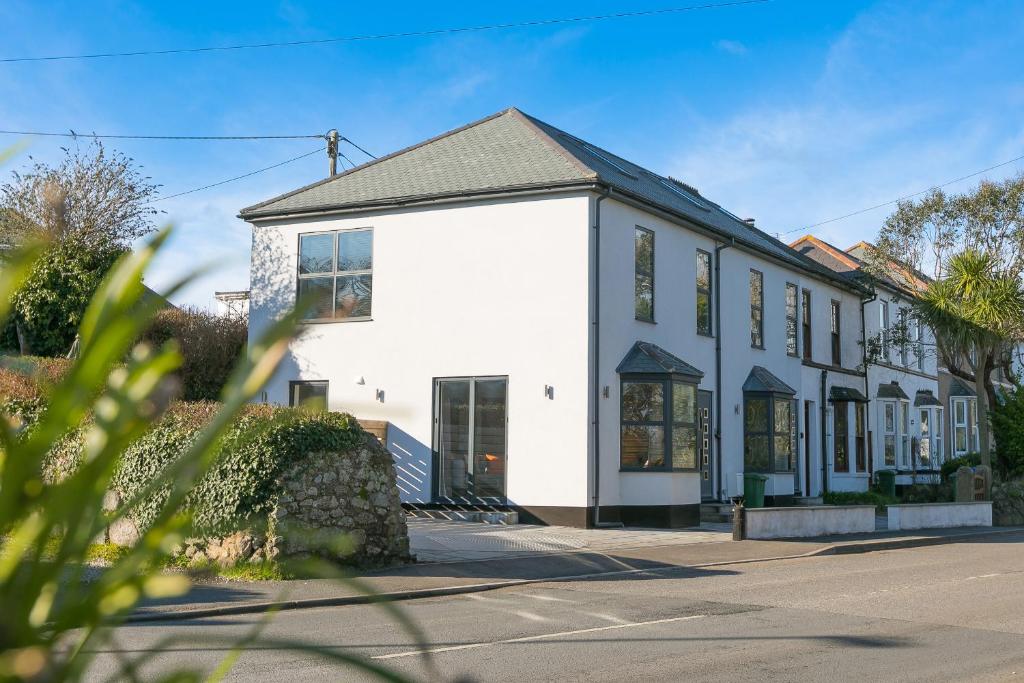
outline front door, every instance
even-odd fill
[[[713,469],[714,465],[712,423],[712,391],[698,391],[698,450],[700,458],[701,494],[703,500],[711,500],[715,498],[714,485],[714,474]]]
[[[435,379],[434,396],[434,450],[436,478],[436,500],[471,504],[484,503],[505,503],[505,482],[507,415],[507,379],[502,377]]]

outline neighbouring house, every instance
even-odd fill
[[[304,296],[307,323],[266,392],[268,401],[290,405],[314,398],[366,420],[387,421],[385,441],[394,458],[403,502],[410,504],[484,506],[517,510],[522,520],[589,527],[609,523],[665,527],[697,524],[703,503],[723,502],[742,493],[744,471],[768,474],[767,501],[778,505],[833,489],[864,490],[870,473],[910,430],[883,432],[886,400],[906,411],[934,382],[934,368],[916,372],[898,357],[883,368],[864,370],[864,320],[875,292],[860,279],[835,270],[773,238],[681,181],[658,174],[526,114],[509,109],[308,186],[241,210],[253,227],[249,330],[254,337]]]
[[[873,291],[863,302],[863,344],[872,344],[873,349],[862,369],[865,374],[868,402],[857,409],[865,412],[855,418],[865,423],[856,430],[868,434],[866,457],[858,457],[857,476],[868,479],[873,472],[882,469],[896,470],[898,486],[937,480],[942,462],[948,458],[945,407],[949,402],[945,399],[931,331],[925,325],[919,325],[913,313],[912,303],[917,292],[927,284],[921,277],[872,278],[864,270],[864,253],[871,245],[862,242],[844,251],[816,237],[806,236],[790,244],[794,249]],[[863,483],[852,490],[864,490]]]
[[[214,296],[217,302],[216,307],[217,314],[221,316],[227,316],[244,317],[248,316],[250,294],[250,290],[236,290],[232,291],[216,291]]]

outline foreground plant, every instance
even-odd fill
[[[189,589],[185,575],[160,573],[165,559],[190,530],[188,520],[177,513],[186,497],[218,457],[218,441],[240,411],[268,381],[285,352],[296,322],[294,313],[278,321],[239,361],[222,394],[221,407],[185,451],[166,465],[160,476],[111,514],[103,511],[103,498],[109,487],[121,454],[163,414],[176,392],[173,374],[182,361],[173,343],[158,349],[132,345],[154,316],[156,303],[143,296],[142,274],[168,236],[165,230],[146,246],[122,259],[103,282],[81,320],[79,356],[53,389],[39,418],[26,430],[16,417],[0,416],[0,679],[63,681],[84,679],[95,649],[112,639],[114,631],[142,598],[181,595]],[[170,492],[139,540],[86,582],[84,575],[93,543],[105,527],[160,490]],[[85,428],[82,463],[63,480],[48,483],[42,474],[45,457],[69,432]],[[11,299],[39,256],[40,248],[27,248],[7,257],[0,271],[0,325],[9,316]],[[353,664],[393,681],[401,678],[351,655],[280,641],[274,644],[310,652],[340,663]],[[160,653],[159,648],[122,662],[116,680],[136,680],[140,666]],[[222,677],[244,646],[259,639],[258,630],[227,657],[212,678]],[[198,674],[174,673],[161,680],[196,680]],[[178,291],[187,279],[172,287],[169,296]]]

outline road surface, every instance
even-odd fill
[[[1023,534],[993,540],[873,553],[734,565],[705,570],[679,570],[599,580],[545,583],[490,592],[401,603],[401,608],[426,633],[433,669],[428,669],[422,647],[378,606],[356,606],[281,612],[262,631],[265,638],[302,640],[362,657],[418,680],[531,681],[741,681],[764,680],[895,681],[1010,680],[1024,677],[1024,538]],[[226,644],[249,634],[260,615],[138,625],[118,630],[115,644],[101,649],[91,679],[112,673],[119,657],[143,656],[160,639],[170,637],[179,641],[145,668],[146,674],[184,665],[211,671],[230,649]],[[244,651],[227,680],[287,682],[373,679],[312,655],[258,644]]]

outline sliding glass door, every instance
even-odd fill
[[[507,379],[499,377],[435,379],[434,396],[434,448],[437,470],[437,499],[446,501],[472,503],[503,503],[505,499],[505,476],[507,432]]]

